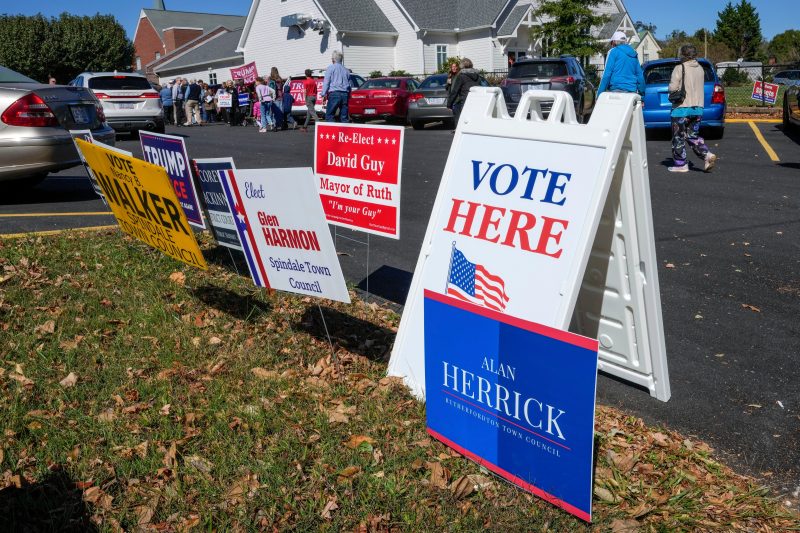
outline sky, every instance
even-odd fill
[[[667,1],[645,0],[623,0],[634,22],[639,20],[657,25],[656,38],[662,38],[675,29],[681,29],[691,34],[702,27],[714,29],[718,11],[722,10],[728,0],[671,0]],[[153,7],[153,0],[48,0],[40,1],[0,0],[0,13],[31,15],[40,12],[47,16],[56,16],[64,11],[82,15],[92,15],[98,12],[115,15],[125,28],[130,38],[133,37],[141,8]],[[750,0],[760,14],[763,36],[768,39],[788,29],[799,29],[800,21],[797,17],[796,0]],[[164,0],[167,9],[241,15],[247,15],[251,0]]]

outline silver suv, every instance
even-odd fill
[[[142,129],[163,133],[165,129],[165,124],[162,106],[158,91],[155,90],[145,76],[134,73],[100,72],[85,72],[78,75],[69,85],[79,87],[88,87],[102,104],[106,119],[116,132],[135,132]]]

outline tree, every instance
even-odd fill
[[[592,29],[602,27],[608,20],[607,16],[598,14],[592,9],[605,2],[605,0],[543,0],[539,6],[534,12],[534,16],[544,21],[541,25],[531,29],[531,36],[535,39],[541,38],[548,43],[548,55],[569,54],[579,57],[591,56],[605,49],[606,44],[598,41],[592,34]]]
[[[84,70],[104,71],[111,70],[127,70],[132,62],[134,51],[133,43],[126,37],[124,29],[113,16],[96,14],[92,17],[81,17],[64,13],[58,18],[47,19],[40,14],[28,17],[0,15],[0,64],[40,81],[46,82],[49,76],[54,76],[59,83],[66,83]]]
[[[634,23],[634,27],[637,32],[645,31],[649,31],[651,34],[655,35],[657,28],[655,24],[647,22],[648,23],[638,20]]]
[[[790,63],[800,61],[800,30],[788,30],[775,36],[769,44],[767,48],[769,54],[774,55],[778,63]]]
[[[682,30],[674,30],[667,35],[666,39],[660,42],[662,48],[661,57],[677,57],[681,46],[685,44],[691,44],[695,46],[700,56],[704,56],[713,63],[729,60],[733,54],[725,44],[715,38],[713,33],[704,29],[698,29],[693,36]]]
[[[762,38],[760,18],[754,6],[746,0],[741,0],[739,4],[735,6],[729,2],[722,11],[718,13],[718,18],[714,34],[716,39],[728,46],[738,58],[751,59],[756,57]]]

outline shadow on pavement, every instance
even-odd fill
[[[796,128],[788,128],[782,124],[781,124],[776,127],[787,137],[795,143],[800,144],[800,129]]]
[[[82,169],[70,169],[69,174],[61,173],[51,176],[35,187],[27,188],[19,188],[15,190],[7,191],[0,197],[0,205],[15,205],[57,203],[80,202],[99,200],[91,186],[89,179]]]
[[[308,307],[301,318],[300,323],[295,326],[298,330],[304,331],[327,344],[328,340],[326,329],[330,335],[334,348],[342,347],[349,351],[363,356],[375,361],[387,362],[396,333],[391,330],[341,312],[330,307],[313,305]],[[324,324],[321,316],[324,315]]]
[[[78,532],[88,532],[99,531],[91,521],[90,509],[83,499],[83,492],[63,470],[51,472],[41,481],[33,484],[24,484],[20,487],[12,486],[0,490],[0,515],[2,522],[0,529],[4,531],[37,532],[41,531]]]
[[[403,305],[409,291],[413,275],[411,272],[384,265],[370,274],[368,280],[365,278],[360,281],[357,286],[360,290],[376,295],[388,301]]]

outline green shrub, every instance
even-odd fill
[[[381,71],[377,70],[369,73],[369,78],[378,78],[383,77],[383,73]]]
[[[461,58],[457,56],[447,58],[446,62],[438,69],[436,73],[446,73],[450,70],[450,65],[453,64],[460,65]]]
[[[388,76],[392,77],[409,76],[411,74],[404,70],[394,70],[389,72]]]
[[[741,69],[728,67],[724,72],[721,78],[724,86],[736,86],[750,83],[751,81],[746,71]]]

